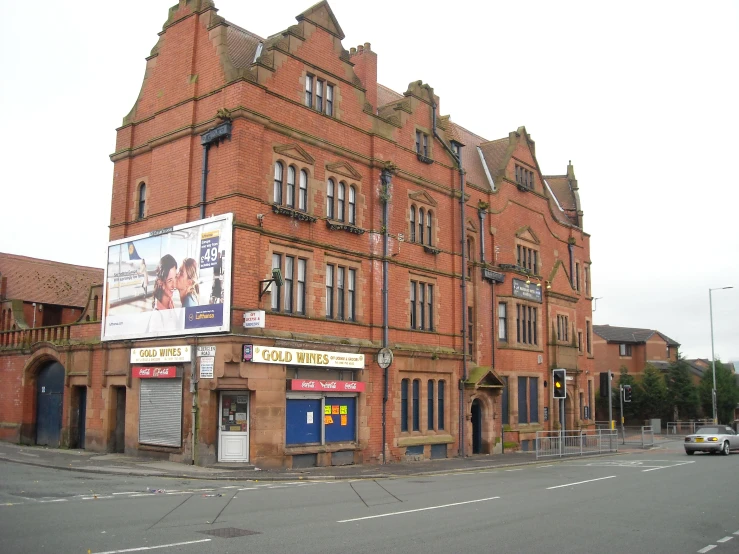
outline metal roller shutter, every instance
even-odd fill
[[[182,427],[182,378],[174,379],[141,379],[140,388],[139,423],[139,443],[166,446],[181,447]]]

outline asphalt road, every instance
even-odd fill
[[[191,553],[256,553],[445,552],[462,552],[673,553],[712,552],[719,554],[739,553],[739,456],[685,455],[678,441],[660,449],[637,454],[558,461],[522,467],[393,479],[313,482],[212,482],[154,477],[147,478],[84,474],[0,462],[0,553],[115,553],[130,552]]]

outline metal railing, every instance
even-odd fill
[[[536,436],[536,458],[591,455],[614,452],[618,452],[618,436],[616,430],[598,429],[595,430],[537,431]]]
[[[617,430],[622,440],[623,445],[639,446],[643,448],[654,446],[654,435],[653,428],[650,426],[631,427],[633,426],[620,426]]]
[[[711,420],[698,420],[694,421],[687,421],[667,422],[667,435],[684,435],[693,434],[697,428],[706,425],[710,425],[714,422]]]

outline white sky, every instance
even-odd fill
[[[739,360],[739,254],[736,157],[739,122],[739,1],[661,1],[432,1],[421,2],[333,0],[330,4],[346,35],[345,49],[369,41],[378,56],[378,81],[402,94],[410,81],[423,79],[440,95],[441,114],[487,139],[498,139],[524,124],[536,142],[538,159],[544,174],[564,174],[569,159],[574,164],[591,244],[593,293],[598,298],[594,323],[657,329],[679,342],[686,357],[711,357],[709,287],[737,286],[712,293],[715,354],[725,360]],[[1,191],[0,196],[0,251],[102,268],[105,263],[113,166],[108,156],[114,149],[115,131],[139,94],[147,57],[175,0],[117,3],[108,1],[0,0],[0,122]],[[263,1],[215,0],[221,16],[265,38],[288,27],[314,0]]]

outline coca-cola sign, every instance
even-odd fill
[[[136,378],[176,378],[177,376],[176,366],[134,366],[132,374]]]
[[[289,390],[296,391],[317,391],[340,392],[365,392],[365,382],[349,381],[325,380],[314,380],[292,379],[289,385]]]

